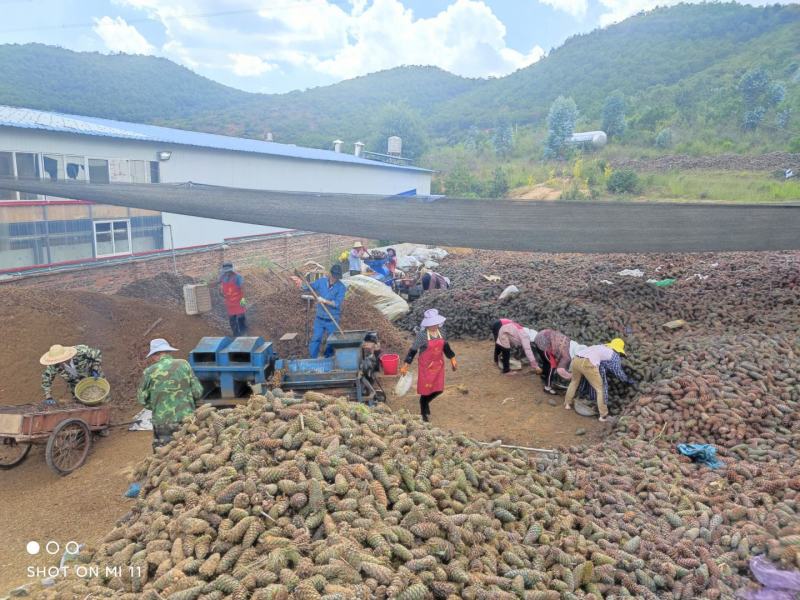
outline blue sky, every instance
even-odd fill
[[[323,85],[403,64],[429,64],[468,77],[502,76],[532,63],[572,35],[616,22],[638,11],[678,0],[0,0],[0,43],[42,42],[80,51],[121,52],[162,56],[188,67],[202,75],[237,88],[259,92],[281,92]]]

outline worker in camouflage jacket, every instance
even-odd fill
[[[170,442],[175,431],[179,430],[184,418],[193,414],[195,410],[195,402],[202,397],[203,388],[187,361],[173,357],[171,353],[177,351],[166,340],[159,338],[151,341],[148,357],[153,362],[145,370],[137,394],[137,401],[152,411],[153,439],[153,450]]]
[[[100,350],[85,345],[63,346],[55,344],[40,359],[40,363],[46,367],[42,374],[42,387],[45,398],[45,405],[56,405],[52,397],[52,386],[56,376],[61,376],[68,384],[70,391],[74,396],[75,388],[80,381],[88,377],[102,377],[102,354]]]

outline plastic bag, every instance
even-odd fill
[[[800,572],[780,570],[762,556],[756,556],[751,559],[750,564],[751,570],[758,581],[763,585],[768,587],[794,591],[800,591]]]
[[[410,389],[412,385],[413,381],[413,375],[409,372],[399,378],[395,386],[394,392],[397,397],[403,397]]]
[[[519,293],[520,290],[514,285],[509,285],[500,294],[498,300],[502,300],[511,295]]]
[[[660,287],[668,287],[674,284],[676,280],[672,278],[667,278],[669,279],[655,280],[651,279],[646,281],[650,283],[655,286]]]
[[[352,286],[366,293],[370,298],[374,307],[378,309],[388,320],[393,321],[403,316],[409,312],[410,308],[407,302],[397,294],[387,285],[375,279],[361,275],[352,276],[345,280],[346,286]]]
[[[645,274],[642,270],[638,269],[624,269],[616,274],[624,276],[642,277]]]

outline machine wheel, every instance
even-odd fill
[[[31,448],[32,444],[28,443],[18,443],[12,438],[2,438],[0,441],[0,469],[7,470],[15,467],[23,462],[26,458]]]
[[[46,450],[46,462],[51,469],[60,475],[66,475],[78,468],[84,463],[90,449],[92,436],[88,425],[82,419],[69,419],[58,424],[48,439]]]

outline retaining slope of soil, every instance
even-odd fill
[[[0,320],[3,324],[3,342],[0,348],[0,405],[35,403],[42,401],[40,356],[53,344],[73,345],[82,343],[102,349],[104,371],[112,386],[112,404],[115,420],[122,420],[137,409],[135,394],[151,338],[164,337],[181,351],[177,355],[184,358],[202,336],[220,334],[220,330],[202,318],[185,315],[173,305],[153,304],[139,300],[88,292],[43,291],[0,286]],[[68,392],[62,380],[57,378],[53,391],[56,399],[67,400]]]

